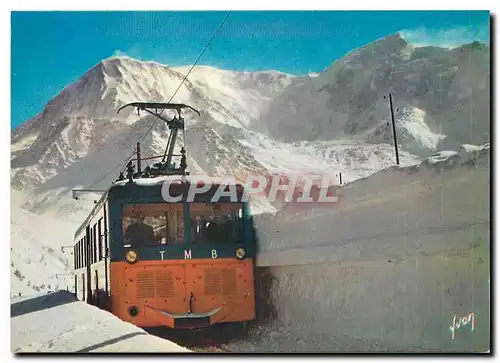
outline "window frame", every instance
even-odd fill
[[[97,258],[97,223],[95,223],[92,229],[93,246],[92,247],[92,263],[96,263],[98,261]]]
[[[186,203],[136,203],[124,205],[121,224],[123,242],[123,246],[141,247],[174,246],[186,246]],[[134,246],[133,242],[131,244],[125,240],[125,234],[127,230],[134,223],[130,220],[140,215],[145,217],[145,224],[152,228],[157,238],[156,243],[150,243],[138,246]],[[169,213],[176,214],[176,227],[172,234],[174,237],[169,236],[167,228],[171,225],[172,218],[168,218]],[[164,237],[167,243],[161,243]]]
[[[190,227],[190,232],[189,245],[217,245],[221,244],[226,245],[232,245],[232,242],[226,240],[234,239],[234,245],[242,244],[244,241],[244,229],[243,225],[244,221],[244,203],[240,202],[207,203],[205,202],[193,202],[189,204],[189,211],[188,215]],[[219,206],[212,209],[212,213],[218,208],[223,214],[236,212],[236,220],[237,222],[233,231],[233,236],[223,238],[219,241],[209,242],[200,242],[199,240],[195,240],[195,235],[192,224],[193,218],[196,218],[196,213],[197,209],[205,210],[203,211],[209,213],[211,212],[207,209],[203,208],[197,208],[201,205],[212,205]],[[227,218],[226,221],[230,221]]]

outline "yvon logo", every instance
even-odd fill
[[[465,316],[457,319],[457,318],[456,314],[453,318],[452,323],[449,328],[450,333],[451,331],[453,341],[455,338],[456,330],[457,330],[468,325],[470,325],[471,329],[471,332],[473,332],[475,328],[474,313],[469,313],[468,316]]]

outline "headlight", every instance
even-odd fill
[[[128,311],[130,316],[134,317],[138,315],[139,313],[139,309],[137,307],[133,306],[131,307],[129,307]]]
[[[132,250],[130,250],[126,253],[125,257],[126,261],[131,264],[137,262],[138,255],[136,251]]]
[[[236,249],[236,253],[235,254],[237,259],[239,260],[243,259],[246,255],[246,253],[245,249],[240,247]]]

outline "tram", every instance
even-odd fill
[[[75,294],[79,299],[108,310],[121,319],[141,327],[165,326],[177,329],[203,328],[220,323],[243,323],[255,319],[255,292],[254,281],[255,235],[248,203],[243,197],[243,186],[235,182],[237,199],[221,196],[215,203],[213,198],[218,189],[228,186],[215,179],[206,191],[189,198],[189,188],[198,182],[188,174],[184,144],[177,156],[173,152],[179,130],[184,130],[184,121],[181,111],[186,109],[199,114],[197,110],[185,104],[133,102],[122,107],[136,107],[138,111],[145,111],[164,121],[171,131],[164,156],[141,158],[139,143],[136,158],[129,161],[126,169],[106,191],[74,235],[74,266]],[[142,169],[141,162],[161,157],[161,161]],[[166,110],[175,110],[178,114],[170,120],[162,113]],[[166,186],[170,194],[176,196],[175,202],[165,200],[164,194]],[[181,157],[178,168],[173,161],[174,157]]]

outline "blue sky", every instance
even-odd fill
[[[221,12],[12,12],[11,71],[11,128],[15,127],[43,110],[44,105],[70,83],[77,79],[101,60],[114,55],[126,55],[143,60],[152,60],[171,65],[186,65],[194,62],[227,13]],[[477,40],[489,43],[489,12],[444,11],[366,12],[339,11],[335,12],[278,12],[232,12],[228,20],[199,63],[226,69],[251,71],[273,69],[297,75],[321,71],[349,51],[400,30],[409,42],[421,45],[453,46]]]

